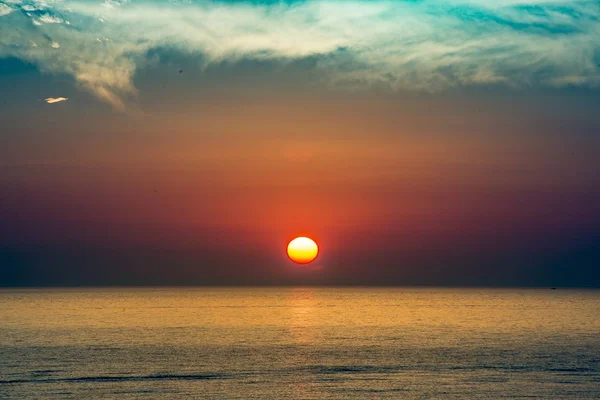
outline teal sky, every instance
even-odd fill
[[[310,69],[315,72],[315,84],[357,89],[374,88],[434,92],[459,87],[500,85],[515,88],[545,87],[558,88],[573,87],[596,88],[599,83],[600,5],[594,0],[496,0],[247,2],[195,1],[142,2],[96,1],[39,1],[1,0],[0,5],[0,57],[14,57],[33,64],[43,72],[69,75],[84,89],[121,112],[133,104],[138,90],[134,82],[135,71],[156,60],[148,57],[148,51],[166,48],[197,57],[199,69],[217,63],[250,60],[268,60],[282,65],[301,59],[311,59]]]

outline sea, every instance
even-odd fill
[[[600,399],[600,291],[563,289],[429,288],[339,288],[291,287],[183,288],[0,289],[0,399],[100,398],[151,399],[502,399]]]

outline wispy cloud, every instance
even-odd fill
[[[12,8],[5,4],[0,3],[0,16],[8,15],[10,13],[14,11],[13,8]]]
[[[443,90],[452,86],[501,84],[518,87],[579,85],[592,87],[600,85],[600,3],[596,0],[424,0],[416,2],[400,1],[312,1],[287,4],[196,2],[192,4],[158,2],[138,4],[114,1],[88,2],[25,0],[0,0],[1,9],[20,9],[21,13],[6,12],[0,21],[0,56],[15,56],[36,63],[43,71],[69,73],[86,88],[118,109],[124,109],[127,100],[136,96],[133,78],[137,66],[144,62],[146,53],[153,48],[167,47],[193,54],[201,53],[205,63],[248,58],[285,61],[314,56],[323,78],[334,84],[357,86],[384,86],[394,90]]]
[[[68,100],[68,98],[64,97],[56,97],[58,98],[48,97],[50,98],[46,98],[45,101],[50,104],[58,103],[63,102]]]

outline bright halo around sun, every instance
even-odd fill
[[[313,261],[317,257],[319,250],[317,245],[315,241],[307,237],[297,237],[290,242],[287,247],[287,254],[290,259],[294,262],[300,264],[307,264]]]

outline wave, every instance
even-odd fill
[[[124,376],[116,375],[73,377],[63,378],[29,379],[0,380],[0,384],[39,383],[75,382],[120,382],[143,381],[179,380],[203,380],[226,379],[234,378],[235,376],[231,374],[213,373],[205,373],[203,374],[158,374],[131,376]]]

